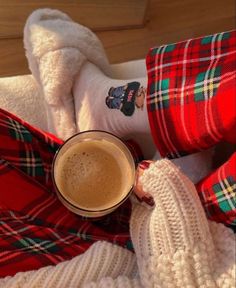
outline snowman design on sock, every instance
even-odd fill
[[[123,86],[113,87],[110,88],[108,92],[108,96],[106,97],[105,102],[106,104],[109,109],[117,109],[121,111],[124,115],[128,116],[132,116],[135,110],[135,107],[142,110],[143,109],[146,92],[146,90],[142,85],[140,88],[140,83],[138,82],[130,82]]]

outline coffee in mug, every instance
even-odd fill
[[[53,165],[53,177],[59,198],[69,209],[78,214],[89,217],[97,217],[107,214],[111,212],[125,201],[129,195],[133,187],[135,175],[135,167],[132,155],[124,143],[117,137],[109,133],[101,131],[88,131],[77,134],[64,143],[55,157]]]

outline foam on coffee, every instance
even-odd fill
[[[71,147],[62,155],[58,161],[55,176],[56,183],[60,191],[66,199],[75,203],[81,208],[89,210],[100,210],[109,208],[120,202],[126,195],[129,191],[133,183],[133,178],[132,171],[125,155],[123,151],[113,144],[104,140],[93,140],[91,141],[84,141],[75,144]]]

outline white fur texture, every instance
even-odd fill
[[[110,69],[103,47],[95,34],[91,32],[88,28],[73,22],[67,15],[57,10],[45,9],[39,9],[31,14],[26,23],[24,31],[24,44],[29,64],[30,70],[38,83],[42,94],[46,103],[47,121],[49,131],[64,139],[68,138],[76,132],[74,113],[74,107],[73,98],[71,92],[75,77],[78,73],[83,63],[87,59],[102,69],[105,73],[109,73]]]
[[[32,75],[21,75],[23,76],[6,77],[0,78],[0,108],[8,111],[14,114],[35,126],[44,130],[47,130],[47,120],[45,116],[46,111],[46,107],[44,106],[43,99],[42,95],[40,95],[40,90],[37,83]]]

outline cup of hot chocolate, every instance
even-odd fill
[[[96,130],[92,130],[79,133],[73,136],[62,145],[54,157],[52,173],[54,185],[58,196],[61,201],[68,209],[77,214],[82,216],[95,218],[100,217],[112,212],[117,208],[128,198],[132,191],[135,180],[135,165],[133,157],[127,146],[121,139],[110,133]]]

